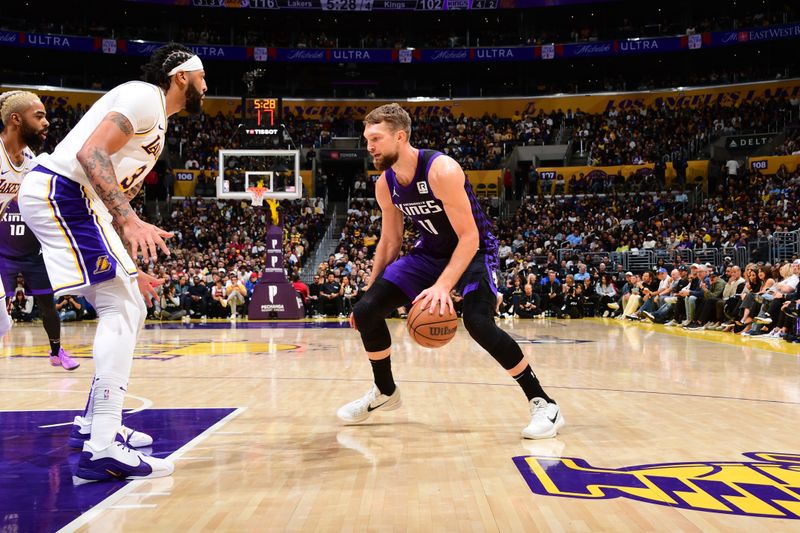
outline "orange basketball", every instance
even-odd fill
[[[445,315],[440,315],[437,309],[432,315],[427,304],[425,308],[421,308],[422,299],[414,304],[408,314],[407,321],[407,328],[411,336],[416,342],[422,346],[432,348],[438,348],[448,343],[455,335],[458,325],[458,319],[455,313],[445,311]]]

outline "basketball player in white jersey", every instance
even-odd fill
[[[50,124],[47,119],[44,107],[38,96],[26,91],[9,91],[0,95],[0,118],[3,122],[3,132],[0,138],[0,216],[2,216],[11,201],[16,197],[23,178],[30,168],[34,153],[27,147],[26,139],[33,143],[43,141],[47,134],[47,128]],[[5,288],[0,277],[0,337],[4,336],[12,326],[11,318],[8,313]],[[15,290],[12,286],[8,290]]]
[[[0,94],[0,118],[4,124],[0,137],[0,180],[6,180],[8,184],[0,187],[7,190],[0,194],[0,298],[7,295],[2,287],[8,288],[8,297],[13,296],[19,273],[23,275],[26,295],[34,299],[39,308],[39,313],[51,347],[50,364],[72,371],[81,366],[61,346],[61,322],[56,309],[51,286],[39,243],[22,221],[13,189],[18,188],[24,175],[32,168],[34,154],[32,150],[40,147],[46,138],[49,124],[44,106],[36,94],[26,91],[17,90]],[[4,321],[0,315],[0,323]]]
[[[75,476],[76,482],[170,476],[174,467],[168,460],[147,456],[131,448],[153,442],[149,436],[122,427],[121,414],[137,338],[147,313],[143,297],[154,297],[158,280],[137,269],[134,259],[140,252],[145,262],[156,259],[158,250],[170,254],[164,240],[172,235],[139,219],[128,201],[140,190],[145,175],[153,168],[163,148],[168,117],[182,110],[201,112],[203,96],[207,89],[202,61],[187,48],[177,44],[169,44],[155,51],[144,68],[144,81],[132,81],[116,87],[99,99],[50,155],[36,157],[37,165],[27,176],[19,192],[20,211],[26,223],[40,241],[55,294],[82,293],[96,310],[99,318],[93,349],[95,375],[84,418],[73,427],[72,437],[86,435]],[[84,424],[89,430],[88,436],[81,431]]]
[[[34,155],[27,144],[39,144],[44,140],[49,123],[46,118],[45,108],[36,94],[24,91],[9,91],[0,95],[0,118],[3,124],[3,131],[0,135],[0,218],[11,201],[16,197],[25,174],[30,170]],[[0,276],[0,337],[4,336],[11,327],[12,322],[7,312],[6,291]],[[0,242],[4,247],[6,242]]]

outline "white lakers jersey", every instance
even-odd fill
[[[9,202],[17,196],[24,175],[32,168],[34,156],[33,152],[27,147],[23,149],[23,162],[19,165],[15,165],[11,159],[1,138],[0,141],[0,216],[4,212]]]
[[[77,182],[94,191],[76,156],[86,141],[107,114],[111,112],[116,112],[126,117],[133,127],[135,134],[120,150],[110,156],[120,187],[126,191],[141,181],[155,164],[163,148],[167,122],[165,96],[162,90],[154,85],[139,81],[132,81],[116,87],[99,99],[86,113],[77,124],[56,147],[52,154],[42,154],[36,158],[36,162],[51,171]]]

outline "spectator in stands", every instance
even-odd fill
[[[215,275],[214,284],[210,291],[210,295],[208,311],[208,318],[226,318],[229,313],[228,302],[224,284],[222,279],[217,275]]]
[[[702,291],[702,298],[697,300],[694,319],[686,327],[687,329],[696,330],[706,329],[706,326],[712,318],[716,316],[717,312],[717,304],[721,302],[721,298],[726,287],[726,282],[719,275],[716,271],[711,270],[708,274],[707,278],[701,281],[700,287]],[[715,328],[717,324],[712,324]]]
[[[547,277],[542,280],[541,293],[542,297],[541,302],[543,311],[550,316],[554,316],[559,311],[563,304],[563,291],[561,287],[561,283],[557,277],[555,270],[551,269],[547,272]]]
[[[781,313],[781,309],[788,295],[793,295],[797,292],[798,284],[800,280],[800,258],[784,269],[785,273],[781,273],[783,277],[781,281],[775,284],[761,295],[761,306],[760,311],[754,320],[758,324],[767,326],[772,325]],[[751,330],[751,335],[757,331],[755,326]]]
[[[169,283],[166,287],[161,296],[160,303],[160,309],[159,318],[166,321],[182,319],[186,315],[186,311],[182,308],[180,296],[177,294],[175,285]]]
[[[34,317],[34,298],[26,296],[23,290],[17,290],[13,299],[10,317],[16,322],[31,322]]]
[[[56,303],[56,309],[62,322],[81,320],[83,319],[84,307],[75,295],[64,295],[59,297]]]
[[[337,280],[335,274],[331,272],[327,276],[327,281],[319,292],[322,312],[328,316],[337,316],[344,319],[342,300],[340,293],[341,285]]]
[[[521,318],[532,318],[540,315],[542,311],[539,306],[540,303],[539,296],[534,292],[532,284],[526,283],[523,290],[524,291],[514,307],[517,316]]]
[[[209,292],[204,279],[199,276],[195,276],[192,285],[189,290],[189,312],[191,317],[202,318],[206,318],[208,314],[208,308]]]
[[[352,284],[349,276],[345,275],[342,279],[339,291],[339,296],[342,303],[342,308],[341,315],[348,315],[353,312],[353,306],[358,299],[359,293],[358,287]]]
[[[309,294],[307,299],[306,314],[310,317],[317,317],[322,315],[322,298],[320,294],[324,288],[324,284],[322,276],[318,274],[314,275],[312,284],[309,288]]]

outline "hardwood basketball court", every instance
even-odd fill
[[[367,392],[372,377],[357,334],[338,321],[148,324],[140,338],[126,405],[126,425],[149,432],[156,438],[152,454],[176,459],[176,473],[170,478],[122,483],[97,483],[74,487],[69,476],[79,453],[67,447],[68,421],[83,408],[92,373],[91,348],[94,323],[67,324],[64,331],[65,346],[82,364],[72,373],[48,366],[46,337],[40,325],[15,326],[0,348],[0,440],[3,531],[167,531],[697,531],[796,531],[800,522],[800,356],[797,344],[602,319],[575,320],[505,320],[500,324],[518,339],[549,394],[559,402],[568,423],[555,440],[525,441],[518,435],[528,421],[527,402],[514,381],[460,329],[453,342],[438,351],[419,348],[408,337],[402,321],[389,321],[394,340],[393,367],[404,400],[401,410],[375,414],[363,425],[346,426],[335,417],[337,407]]]

